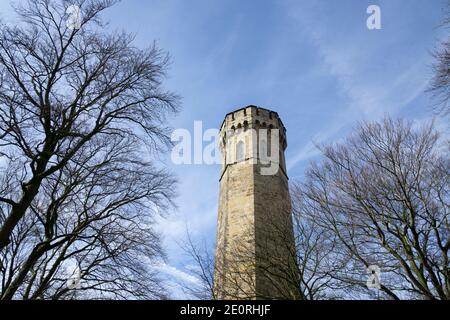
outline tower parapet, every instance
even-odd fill
[[[237,163],[243,160],[258,164],[264,167],[272,163],[278,167],[287,178],[284,152],[287,147],[286,129],[277,112],[267,109],[251,105],[228,113],[222,123],[220,130],[220,147],[223,159],[222,176],[229,166]],[[243,149],[244,159],[241,158],[239,143],[242,143]],[[274,137],[278,141],[272,141]],[[279,151],[275,153],[271,151]]]

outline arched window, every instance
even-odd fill
[[[236,161],[239,162],[244,161],[245,159],[245,145],[243,141],[239,141],[236,147]]]

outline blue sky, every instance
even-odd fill
[[[302,0],[153,0],[125,0],[108,11],[105,18],[111,22],[111,28],[123,29],[135,33],[137,46],[146,46],[156,40],[161,48],[170,52],[173,60],[165,86],[182,96],[183,111],[170,122],[172,127],[193,130],[194,120],[202,120],[204,128],[219,128],[225,114],[240,107],[251,104],[273,109],[279,113],[288,131],[288,147],[286,155],[290,180],[301,179],[304,170],[310,161],[319,155],[313,142],[322,143],[339,140],[361,120],[376,120],[387,114],[423,121],[431,116],[429,96],[424,91],[431,76],[432,58],[430,52],[444,34],[444,30],[438,28],[443,12],[445,0],[388,0],[384,1],[348,0],[334,1]],[[160,161],[169,165],[180,181],[176,209],[159,224],[169,256],[164,271],[172,281],[174,297],[184,297],[180,289],[176,287],[176,279],[193,284],[196,280],[189,275],[189,263],[179,247],[188,225],[195,240],[214,245],[217,210],[218,181],[220,169],[218,165],[173,165],[163,156]],[[366,26],[367,8],[371,3],[381,7],[382,30],[368,30]],[[8,3],[2,0],[0,8],[3,18],[8,16]]]

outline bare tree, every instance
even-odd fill
[[[301,183],[296,191],[301,200],[298,204],[301,219],[313,220],[315,230],[334,239],[329,247],[337,245],[336,249],[330,251],[327,257],[337,261],[335,270],[325,268],[331,278],[338,280],[343,285],[351,285],[348,294],[355,294],[354,289],[366,290],[367,274],[364,270],[371,265],[378,265],[383,273],[380,294],[388,298],[407,298],[450,299],[450,271],[448,255],[450,246],[449,203],[449,182],[448,141],[441,143],[432,125],[416,128],[410,123],[400,120],[396,121],[386,118],[382,123],[363,123],[357,131],[343,142],[323,148],[325,159],[312,165],[307,172],[305,182]]]
[[[433,53],[435,61],[433,68],[434,73],[428,90],[432,95],[436,102],[434,105],[435,113],[445,116],[449,115],[450,111],[449,105],[450,97],[450,38],[447,38],[440,43]],[[450,1],[448,1],[445,10],[445,16],[443,22],[443,29],[450,29]]]
[[[187,230],[185,242],[181,243],[181,247],[188,256],[191,262],[192,267],[190,271],[199,281],[198,285],[182,283],[180,285],[186,294],[200,300],[209,300],[216,299],[213,283],[214,279],[215,263],[214,259],[213,248],[208,247],[206,240],[201,243],[195,243],[188,228]]]
[[[178,97],[161,89],[168,57],[154,45],[144,51],[133,46],[133,37],[124,33],[107,33],[99,15],[117,1],[111,0],[79,0],[69,3],[80,8],[80,23],[78,27],[68,24],[67,0],[36,0],[16,9],[22,21],[17,26],[0,25],[0,260],[1,298],[56,299],[79,297],[116,298],[160,298],[164,296],[160,281],[150,266],[163,257],[158,236],[152,227],[155,214],[162,213],[170,205],[175,181],[166,170],[156,168],[148,159],[151,151],[160,151],[169,141],[165,124],[167,114],[177,111]],[[82,284],[76,291],[66,287],[69,260],[77,260]]]
[[[348,298],[348,295],[344,293],[345,286],[339,281],[334,278],[334,274],[343,268],[343,262],[338,259],[337,253],[341,250],[336,235],[320,227],[312,217],[304,214],[304,199],[300,184],[294,182],[290,187],[292,203],[292,211],[296,250],[298,272],[300,276],[298,287],[303,300],[337,299]]]

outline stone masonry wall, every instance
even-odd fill
[[[266,109],[250,106],[231,113],[226,116],[221,128],[221,143],[222,155],[225,159],[220,180],[219,209],[217,230],[216,267],[214,288],[216,299],[296,299],[296,290],[295,247],[293,239],[289,192],[284,153],[286,146],[286,131],[277,113]],[[279,129],[280,148],[279,169],[275,175],[261,175],[261,166],[258,162],[257,136],[253,132],[263,132],[258,129]],[[238,143],[243,143],[245,152],[239,156]],[[282,280],[287,278],[293,281]]]

